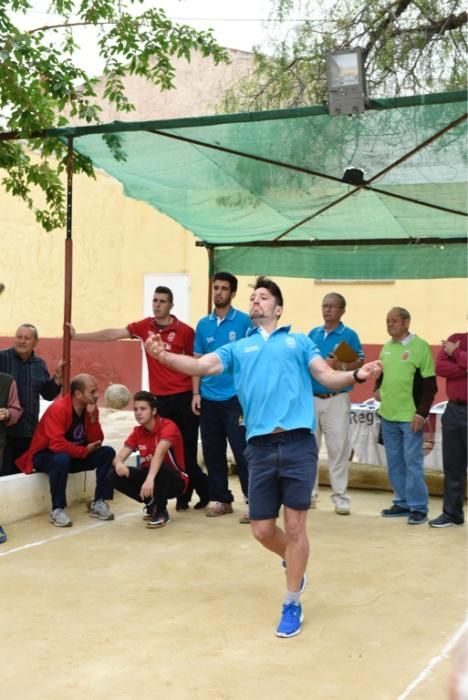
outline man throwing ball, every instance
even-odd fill
[[[334,391],[357,382],[361,383],[380,374],[380,362],[371,362],[354,371],[334,371],[321,357],[316,345],[303,334],[291,333],[290,326],[277,327],[283,311],[283,299],[279,286],[268,278],[258,277],[250,301],[250,317],[255,327],[247,337],[218,349],[197,359],[168,353],[159,335],[149,337],[145,344],[147,351],[165,365],[193,376],[212,375],[228,372],[233,373],[235,386],[244,413],[247,435],[247,457],[249,465],[249,506],[252,531],[258,541],[281,558],[286,569],[287,590],[276,635],[280,637],[290,637],[300,633],[303,617],[300,596],[305,587],[309,545],[306,530],[306,522],[317,465],[317,447],[313,433],[315,425],[311,376]],[[277,525],[280,506],[284,506],[284,530]]]

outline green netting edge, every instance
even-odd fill
[[[298,118],[309,116],[329,114],[327,105],[305,107],[289,109],[214,115],[198,117],[190,117],[166,120],[127,122],[115,122],[90,126],[68,127],[47,130],[36,136],[47,136],[63,138],[83,136],[93,134],[112,133],[130,131],[138,131],[154,129],[173,129],[224,124]],[[379,110],[403,108],[417,106],[464,102],[468,99],[466,90],[455,91],[393,98],[386,98],[370,100],[368,110]],[[348,119],[348,116],[334,117]]]
[[[228,270],[234,274],[245,275],[267,274],[273,276],[321,279],[364,279],[369,280],[452,278],[465,278],[467,271],[467,248],[465,243],[447,244],[429,244],[349,246],[336,249],[313,247],[300,249],[286,246],[280,248],[258,247],[215,248],[213,254],[213,272]]]

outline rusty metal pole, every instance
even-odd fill
[[[71,324],[72,295],[73,252],[72,229],[72,207],[73,185],[73,162],[74,158],[73,149],[73,138],[68,136],[67,173],[66,237],[65,245],[64,315],[63,334],[63,351],[62,356],[65,362],[63,374],[62,393],[66,393],[69,389],[70,379],[70,365],[71,355],[70,348],[71,342],[69,322]]]
[[[214,250],[214,246],[207,246],[208,258],[208,314],[210,314],[212,310],[212,284],[213,270]]]

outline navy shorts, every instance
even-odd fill
[[[296,429],[252,438],[248,442],[245,454],[249,464],[249,514],[251,520],[277,519],[281,505],[296,510],[309,510],[312,491],[316,476],[318,451],[315,436],[306,429]]]

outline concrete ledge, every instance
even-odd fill
[[[50,511],[50,498],[48,478],[45,474],[34,473],[30,475],[13,475],[0,478],[0,524],[4,525]],[[349,481],[349,488],[392,491],[388,478],[386,467],[350,462]],[[93,497],[95,486],[95,471],[90,471],[69,475],[67,490],[67,498],[70,505]],[[443,473],[436,470],[425,469],[426,481],[430,495],[435,496],[443,495]],[[319,476],[320,484],[329,486],[327,460],[321,459],[319,465],[320,469]]]
[[[349,466],[349,488],[380,490],[393,491],[389,481],[386,467],[379,465],[373,465],[351,462]],[[431,496],[439,496],[443,495],[443,490],[444,474],[439,470],[434,470],[425,468],[425,475],[426,483]],[[326,460],[319,460],[319,483],[322,485],[329,485],[328,468]]]
[[[49,481],[46,474],[35,473],[28,475],[22,474],[0,477],[0,524],[4,525],[36,515],[49,512],[51,508],[51,501],[49,489]],[[67,499],[69,505],[94,497],[95,487],[95,471],[90,471],[69,475],[67,489]]]

